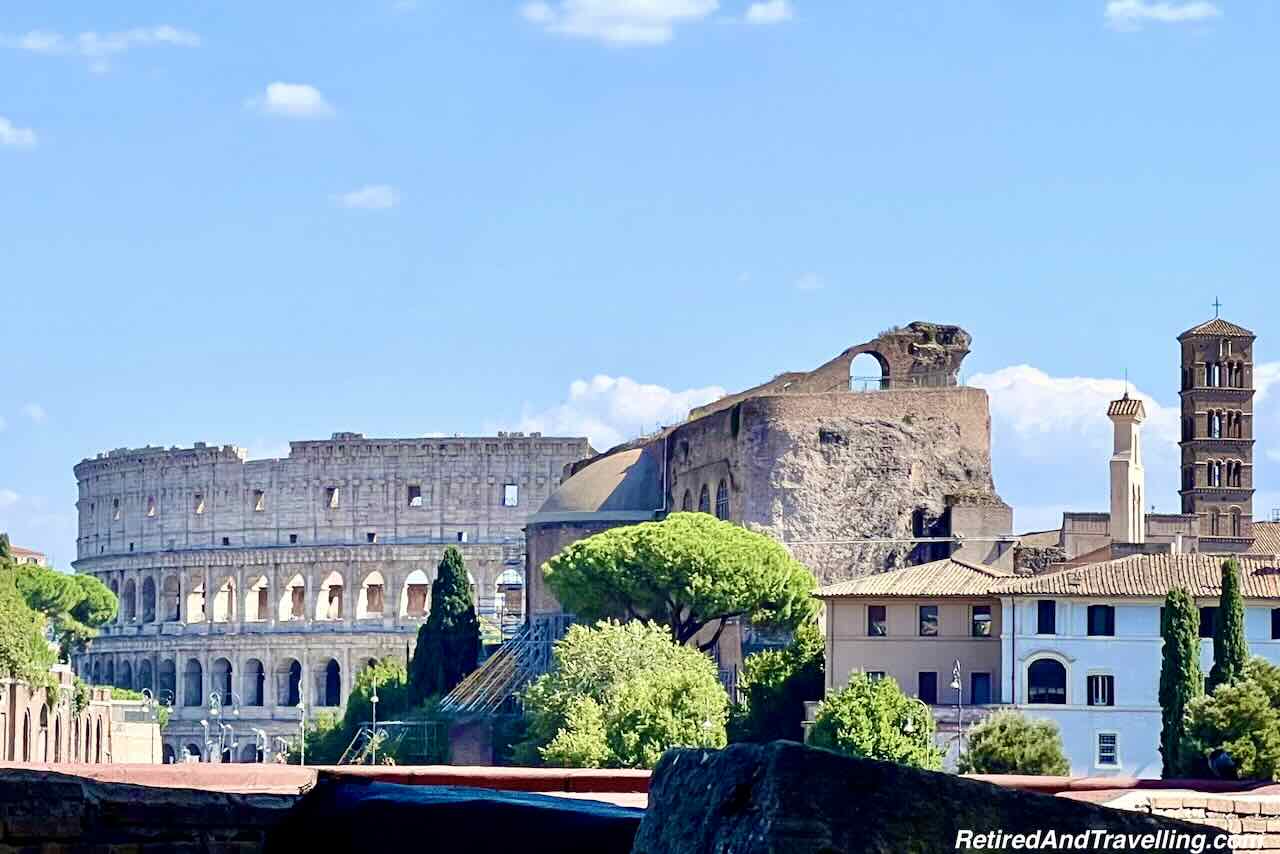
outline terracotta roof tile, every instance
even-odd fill
[[[1136,398],[1130,398],[1126,395],[1124,398],[1110,402],[1107,412],[1107,416],[1137,416],[1140,418],[1145,418],[1145,410],[1142,401]]]
[[[1195,597],[1217,596],[1220,592],[1223,555],[1193,554],[1139,555],[1052,572],[1036,576],[1015,578],[993,584],[991,592],[996,595],[1035,594],[1073,596],[1108,596],[1163,597],[1174,587],[1185,587]],[[1264,599],[1280,599],[1280,571],[1273,560],[1246,555],[1240,558],[1242,589],[1245,598]]]
[[[1280,554],[1280,522],[1260,522],[1254,521],[1251,526],[1254,542],[1247,554],[1273,555]]]
[[[820,598],[854,596],[901,597],[926,596],[974,596],[987,595],[995,582],[1013,578],[1011,574],[997,568],[964,562],[953,558],[898,569],[841,582],[820,589],[815,595]]]
[[[1193,327],[1180,335],[1179,339],[1190,336],[1199,335],[1217,335],[1254,337],[1254,333],[1242,327],[1218,317],[1210,320]]]

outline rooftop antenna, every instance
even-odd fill
[[[1128,370],[1126,366],[1124,373],[1124,390],[1123,399],[1128,400],[1129,398],[1129,385]]]

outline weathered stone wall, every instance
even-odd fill
[[[77,715],[72,704],[72,676],[63,668],[52,673],[58,682],[55,699],[51,703],[46,688],[34,688],[26,683],[10,679],[0,680],[0,761],[23,762],[68,762],[93,763],[146,761],[142,755],[133,753],[129,744],[115,745],[112,725],[110,692],[103,688],[92,689],[88,706]]]
[[[995,495],[990,462],[990,427],[987,395],[981,388],[951,388],[757,397],[674,428],[669,437],[669,499],[672,509],[682,508],[687,494],[695,511],[704,486],[713,506],[721,480],[729,486],[729,517],[791,543],[796,554],[826,583],[905,563],[914,546],[910,543],[841,545],[831,541],[930,535],[913,529],[922,521],[930,526],[947,516],[949,495],[977,495],[1008,511]]]

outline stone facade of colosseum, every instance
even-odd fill
[[[357,673],[373,659],[408,656],[429,603],[430,584],[446,546],[460,548],[473,583],[482,620],[509,629],[523,618],[524,523],[558,485],[565,465],[593,454],[586,439],[500,433],[495,437],[374,439],[340,432],[328,440],[292,442],[287,458],[250,460],[235,446],[114,450],[77,464],[79,526],[75,569],[101,578],[121,599],[120,615],[74,663],[82,679],[149,691],[175,707],[163,739],[166,759],[213,750],[234,761],[256,759],[298,733],[302,713],[340,712]]]

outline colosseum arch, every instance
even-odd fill
[[[141,601],[142,623],[153,623],[156,619],[156,588],[154,579],[148,575],[143,581],[141,588]]]
[[[162,747],[162,764],[174,764],[176,761],[176,752],[174,746],[166,743]]]
[[[204,699],[203,676],[203,668],[199,660],[195,658],[189,658],[184,665],[183,678],[184,693],[183,698],[183,705],[189,707],[198,707],[203,705]]]
[[[115,680],[115,664],[113,658],[108,657],[104,665],[102,677],[103,675],[103,685],[115,686],[117,684]]]
[[[123,688],[130,689],[134,688],[133,680],[134,676],[131,662],[127,659],[121,662],[118,675],[119,680],[118,685]]]
[[[305,619],[305,580],[302,574],[298,573],[284,585],[279,602],[278,618],[279,622],[300,621]]]
[[[99,658],[95,658],[92,664],[92,673],[91,684],[98,685],[102,684],[102,667],[103,661]]]
[[[228,576],[222,578],[214,587],[215,591],[212,604],[212,622],[219,623],[226,623],[235,620],[235,603],[236,595],[234,579]]]
[[[261,750],[256,739],[241,746],[240,754],[237,760],[241,763],[259,763],[262,761]]]
[[[205,586],[203,580],[197,580],[193,583],[189,584],[185,607],[188,623],[201,623],[207,620],[206,606],[207,600],[205,594]]]
[[[336,707],[342,704],[342,682],[341,667],[335,658],[330,658],[318,671],[316,680],[317,684],[316,705],[326,707]]]
[[[414,618],[423,618],[427,616],[431,579],[420,567],[408,574],[402,586],[399,613],[401,617]]]
[[[247,582],[242,613],[245,622],[263,622],[270,619],[270,587],[268,578],[264,575],[254,580]]]
[[[162,594],[161,609],[162,619],[167,622],[181,622],[181,583],[178,576],[170,574],[165,577],[162,583]]]
[[[196,743],[188,743],[185,748],[185,755],[192,758],[196,761],[200,761],[202,758],[201,748]]]
[[[333,570],[326,575],[320,584],[316,594],[315,619],[319,621],[338,621],[343,619],[344,578],[338,570]]]
[[[265,674],[262,662],[256,658],[248,658],[244,663],[240,695],[244,706],[258,707],[265,705]]]
[[[286,657],[277,662],[274,675],[276,680],[276,705],[292,707],[298,705],[302,698],[301,693],[302,665],[297,659]]]
[[[362,581],[357,603],[356,619],[367,619],[381,617],[384,611],[385,581],[381,572],[374,570],[367,574]]]
[[[174,659],[166,659],[159,662],[157,677],[157,699],[162,702],[166,702],[172,705],[178,705],[178,699],[176,693],[176,663]]]
[[[124,585],[122,597],[120,601],[120,607],[122,616],[125,623],[133,623],[136,621],[137,591],[136,582],[132,579],[127,579]]]
[[[212,694],[217,692],[221,705],[226,706],[233,705],[233,667],[229,659],[225,657],[218,657],[210,664],[210,702],[213,703]]]
[[[149,658],[143,658],[139,664],[137,672],[137,686],[138,690],[148,690],[154,693],[156,689],[152,664]]]

